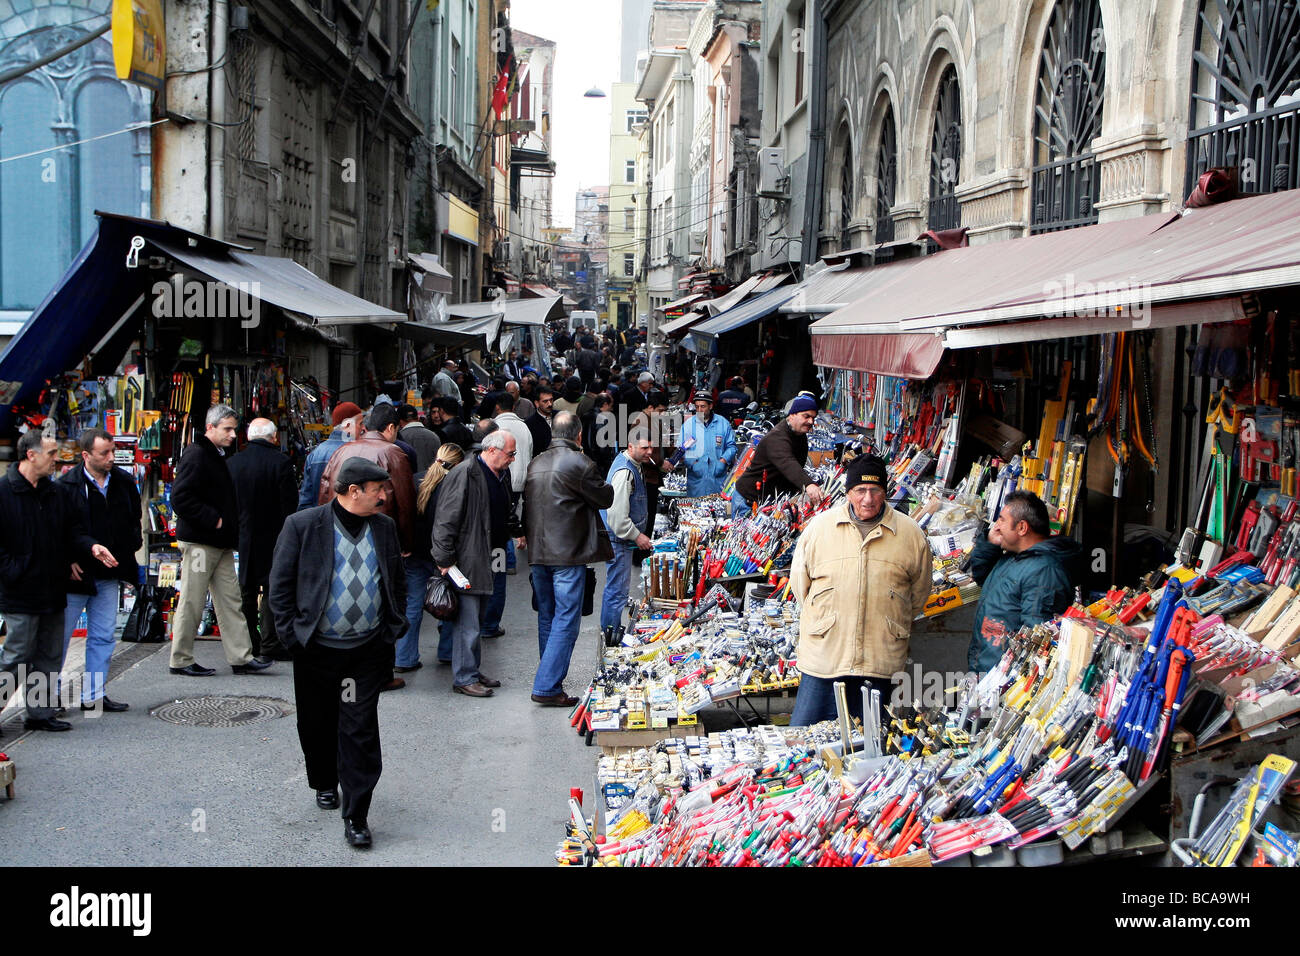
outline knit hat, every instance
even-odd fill
[[[808,411],[817,412],[817,404],[814,398],[800,393],[790,404],[787,414],[792,415]]]
[[[861,484],[875,484],[887,489],[887,481],[888,469],[883,459],[873,455],[865,455],[853,459],[847,466],[845,472],[846,480],[845,489],[851,489]]]
[[[343,462],[337,475],[335,488],[340,494],[352,485],[362,486],[368,482],[390,480],[390,475],[386,470],[373,462],[360,457],[352,457]]]
[[[333,427],[339,427],[343,421],[354,417],[362,413],[362,410],[357,404],[347,401],[336,405],[332,413],[331,421]]]
[[[715,403],[710,392],[704,391],[700,391],[695,394],[692,399],[692,403],[702,402],[707,402],[711,406]]]

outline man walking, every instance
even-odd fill
[[[89,573],[93,562],[111,571],[118,564],[109,548],[89,536],[69,495],[50,480],[57,466],[57,443],[34,428],[20,436],[16,449],[18,458],[0,481],[0,611],[8,631],[0,650],[0,684],[0,710],[7,702],[9,689],[17,685],[24,697],[26,730],[68,731],[72,724],[56,719],[56,691],[62,655],[67,585],[70,567],[74,559]]]
[[[335,451],[360,434],[363,415],[361,408],[352,402],[343,402],[335,406],[332,415],[333,431],[329,437],[314,447],[305,459],[301,489],[296,510],[304,510],[315,506],[319,503],[321,474]]]
[[[716,406],[717,414],[730,422],[739,417],[741,412],[751,401],[744,391],[744,379],[740,376],[734,376],[728,381],[728,389],[719,394]]]
[[[114,440],[103,428],[86,428],[79,435],[81,462],[55,482],[68,493],[79,514],[80,521],[92,538],[106,544],[118,565],[112,569],[99,565],[72,564],[73,579],[68,585],[68,599],[64,624],[63,657],[65,661],[73,631],[83,609],[86,613],[85,668],[81,700],[82,710],[126,711],[130,706],[107,698],[106,689],[108,667],[116,641],[116,628],[121,582],[136,584],[139,577],[135,554],[142,544],[141,501],[133,478],[126,472],[114,466]]]
[[[449,359],[443,362],[442,368],[433,379],[433,387],[440,396],[460,401],[461,393],[454,376],[458,369],[455,361]]]
[[[681,447],[685,449],[685,460],[687,471],[687,495],[697,497],[716,494],[721,491],[726,477],[735,459],[736,451],[734,432],[729,422],[713,413],[713,401],[710,394],[701,392],[695,398],[696,415],[684,423],[681,432]]]
[[[429,412],[429,423],[442,442],[455,444],[468,453],[473,442],[470,431],[460,420],[460,402],[454,398],[435,397]]]
[[[290,516],[276,544],[270,582],[270,601],[279,633],[293,652],[293,673],[299,735],[309,784],[316,792],[316,804],[323,809],[341,808],[346,842],[361,849],[372,844],[367,815],[382,768],[378,715],[378,696],[392,675],[395,642],[405,629],[406,577],[393,521],[381,513],[390,475],[372,462],[357,456],[341,463],[336,479],[336,495],[331,502]]]
[[[614,488],[601,479],[594,463],[581,452],[581,421],[570,412],[560,412],[555,415],[552,445],[530,464],[525,493],[525,513],[533,585],[538,605],[539,667],[533,683],[532,700],[545,706],[572,707],[577,700],[565,692],[563,686],[580,626],[587,563],[611,559],[614,553],[599,512],[614,503]]]
[[[801,607],[797,656],[801,680],[791,724],[799,727],[835,717],[833,685],[839,680],[847,684],[849,711],[862,718],[861,693],[864,683],[880,691],[884,702],[889,700],[893,675],[901,671],[906,660],[912,622],[931,594],[932,556],[924,534],[912,519],[897,512],[886,503],[886,464],[876,456],[861,456],[850,462],[845,472],[848,503],[812,518],[800,537],[791,567],[790,586]]]
[[[481,451],[451,470],[440,486],[432,530],[431,557],[442,573],[447,574],[454,568],[463,576],[458,592],[458,615],[453,633],[452,659],[454,692],[477,698],[490,697],[501,682],[481,674],[481,637],[485,602],[494,594],[494,571],[504,569],[506,543],[513,529],[506,470],[516,453],[514,436],[500,429],[482,438]],[[449,574],[455,584],[456,574]]]
[[[816,400],[807,395],[800,395],[791,402],[786,418],[761,440],[750,463],[737,480],[733,500],[739,505],[772,499],[780,494],[806,494],[814,506],[820,503],[824,493],[803,467],[808,457],[808,438],[817,414]]]
[[[229,469],[235,487],[239,521],[238,549],[239,555],[239,576],[243,612],[255,656],[262,660],[288,660],[288,653],[278,638],[266,596],[275,544],[286,518],[296,510],[297,498],[292,466],[287,456],[279,450],[276,425],[268,419],[258,418],[250,422],[247,431],[249,441],[245,448],[230,459]]]
[[[1068,609],[1075,593],[1070,570],[1082,549],[1071,537],[1052,536],[1047,508],[1037,495],[1020,489],[1005,496],[998,518],[972,552],[968,570],[981,589],[968,656],[968,667],[982,674],[994,668],[1005,651],[1005,640],[1024,626],[1034,626]]]
[[[398,408],[399,428],[398,437],[414,448],[416,455],[416,472],[425,472],[434,461],[441,439],[420,420],[418,411],[413,405],[403,404]]]
[[[219,404],[207,410],[205,434],[197,437],[184,451],[176,467],[171,499],[177,518],[176,535],[182,558],[179,593],[173,621],[170,673],[191,676],[212,676],[216,671],[195,662],[193,650],[207,594],[210,590],[227,662],[236,674],[256,673],[267,668],[271,662],[255,659],[243,612],[234,559],[239,542],[239,514],[235,489],[224,453],[236,440],[237,415],[231,407]]]
[[[320,504],[327,504],[334,498],[339,468],[351,457],[361,457],[376,464],[391,476],[385,491],[383,508],[385,513],[396,522],[403,553],[409,553],[411,545],[411,530],[415,496],[413,476],[407,456],[395,443],[398,429],[396,409],[390,403],[373,406],[366,420],[367,430],[357,439],[342,446],[334,452],[322,475],[320,491]]]
[[[647,431],[636,430],[629,435],[626,449],[615,458],[606,480],[614,489],[614,501],[602,516],[611,541],[613,556],[606,564],[606,581],[602,600],[601,621],[602,632],[621,627],[623,611],[628,599],[634,551],[650,549],[647,485],[643,473],[654,449]]]
[[[532,440],[532,451],[534,456],[541,453],[549,446],[551,439],[551,427],[550,423],[553,413],[554,391],[548,386],[539,386],[535,392],[534,411],[532,415],[525,418],[524,423],[529,429]]]

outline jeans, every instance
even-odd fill
[[[463,686],[478,682],[481,659],[481,625],[484,607],[488,599],[483,596],[459,592],[458,597],[459,609],[452,636],[452,650],[451,657],[454,674],[453,679],[456,685]]]
[[[451,663],[452,659],[454,630],[456,622],[452,620],[441,620],[439,624],[439,639],[437,653],[437,659],[441,662]]]
[[[746,501],[737,489],[733,487],[731,495],[731,514],[734,516],[750,513],[751,507],[750,503]]]
[[[424,599],[428,581],[435,571],[432,561],[417,559],[407,559],[406,564],[406,577],[407,595],[406,616],[408,624],[407,632],[395,644],[395,667],[412,667],[419,663],[419,642],[424,613]]]
[[[58,676],[60,668],[64,612],[60,610],[44,614],[26,613],[5,613],[7,636],[4,644],[0,646],[0,674],[12,675],[12,681],[0,681],[0,709],[8,702],[7,689],[21,687],[18,692],[24,694],[27,719],[40,720],[53,718],[58,704]],[[20,685],[17,679],[21,669],[25,669],[25,681]]]
[[[622,623],[623,611],[626,605],[629,593],[634,547],[618,541],[612,541],[614,557],[606,563],[606,580],[602,598],[601,617],[601,629],[618,627]]]
[[[837,718],[833,685],[839,680],[846,684],[847,703],[850,716],[862,719],[863,712],[861,692],[864,684],[880,691],[882,706],[889,704],[893,688],[893,682],[887,678],[848,676],[832,678],[821,678],[802,673],[795,706],[790,719],[790,726],[805,726]]]
[[[85,670],[81,695],[82,702],[92,703],[105,695],[109,662],[116,643],[116,622],[119,599],[119,582],[114,579],[96,579],[97,594],[93,595],[69,593],[64,621],[63,658],[65,662],[71,637],[83,607],[87,614],[87,631],[85,649]]]
[[[482,636],[492,635],[500,626],[505,607],[507,576],[504,571],[493,571],[493,594],[486,600],[480,632]]]
[[[517,566],[517,557],[514,540],[510,538],[506,545],[506,566],[507,570],[515,570]]]
[[[563,692],[563,681],[567,675],[571,654],[579,634],[585,577],[585,566],[557,566],[533,565],[531,570],[538,603],[538,636],[540,661],[531,692],[537,696],[552,696]]]

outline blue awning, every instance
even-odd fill
[[[774,312],[795,296],[796,286],[788,285],[771,290],[743,301],[737,305],[694,327],[682,340],[682,345],[689,350],[702,354],[716,354],[716,339],[721,335],[735,331]]]

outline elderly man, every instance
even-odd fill
[[[433,386],[438,395],[455,400],[459,402],[461,398],[461,393],[454,376],[458,369],[456,362],[448,358],[443,364],[441,369],[433,380]]]
[[[614,488],[602,480],[596,466],[581,452],[581,421],[569,411],[555,414],[551,446],[530,464],[525,493],[525,512],[533,586],[538,606],[539,667],[533,683],[532,700],[545,706],[572,707],[577,701],[562,688],[579,631],[587,563],[613,558],[613,551],[599,512],[614,503]]]
[[[0,653],[0,710],[6,704],[11,688],[19,687],[26,706],[26,730],[68,731],[72,724],[57,719],[55,694],[62,655],[67,585],[70,567],[75,559],[87,573],[98,572],[99,565],[111,571],[118,563],[108,547],[88,536],[72,497],[49,480],[57,466],[57,442],[33,428],[17,440],[17,458],[0,481],[0,610],[8,631]]]
[[[506,543],[518,524],[512,521],[507,470],[516,453],[515,439],[508,431],[496,430],[482,438],[480,453],[469,456],[462,464],[452,469],[440,486],[432,528],[431,557],[442,573],[449,576],[458,589],[459,608],[452,641],[453,691],[473,698],[490,697],[501,684],[480,671],[484,606],[494,593],[495,574],[504,569]]]
[[[535,403],[528,398],[522,396],[520,383],[512,380],[506,382],[504,390],[514,398],[515,402],[514,413],[522,420],[526,420],[532,416],[535,410]]]
[[[1070,569],[1080,553],[1080,546],[1070,537],[1052,536],[1047,507],[1034,493],[1022,490],[1007,494],[998,517],[985,538],[979,540],[970,557],[969,574],[982,586],[968,656],[969,669],[983,673],[995,667],[1005,650],[1005,640],[1024,626],[1034,626],[1068,609],[1075,593]]]
[[[685,449],[685,462],[687,470],[687,494],[696,497],[719,493],[735,459],[736,451],[734,432],[729,422],[713,413],[713,400],[708,393],[701,392],[696,395],[694,402],[696,415],[684,423],[681,432],[681,448]]]
[[[331,503],[289,516],[276,544],[270,582],[270,601],[279,635],[292,650],[298,729],[309,786],[315,790],[318,808],[341,809],[346,842],[359,849],[372,845],[367,813],[382,770],[377,698],[392,675],[395,641],[405,630],[406,583],[394,522],[381,513],[391,478],[385,470],[364,458],[352,457],[341,463]]]
[[[142,542],[139,495],[132,475],[114,465],[114,439],[103,428],[83,428],[78,441],[82,462],[56,480],[59,487],[69,492],[91,537],[106,544],[117,563],[117,568],[72,564],[73,579],[68,585],[68,601],[64,624],[63,656],[66,660],[70,639],[83,608],[88,619],[85,646],[85,675],[81,697],[82,709],[90,711],[99,706],[104,712],[123,712],[130,705],[110,699],[105,692],[109,664],[116,641],[116,628],[121,582],[137,584],[138,571],[135,555]]]
[[[264,660],[288,660],[288,653],[279,640],[265,595],[268,591],[272,558],[276,542],[285,519],[296,510],[297,497],[292,466],[288,458],[279,450],[276,425],[268,419],[258,418],[250,422],[247,431],[248,445],[230,460],[229,469],[234,483],[239,511],[239,575],[243,610],[255,656]]]
[[[639,373],[635,384],[627,383],[619,392],[619,403],[627,408],[628,419],[647,408],[648,396],[654,385],[654,377],[649,371]]]
[[[808,456],[808,435],[817,416],[816,400],[807,395],[800,395],[791,402],[786,418],[761,440],[750,463],[737,480],[735,494],[747,504],[770,499],[780,494],[805,493],[814,505],[820,504],[823,491],[803,468]]]
[[[932,557],[924,534],[914,521],[886,504],[887,467],[881,458],[862,456],[851,461],[846,470],[847,504],[815,516],[800,536],[789,575],[792,591],[801,606],[797,656],[801,679],[791,725],[803,726],[835,717],[833,686],[838,680],[847,683],[849,711],[862,718],[861,693],[864,683],[880,691],[884,701],[889,699],[893,675],[901,671],[906,660],[913,618],[920,614],[931,591]]]
[[[652,542],[646,533],[650,530],[647,487],[642,469],[654,466],[649,464],[654,447],[647,431],[637,429],[629,434],[627,448],[615,458],[605,480],[614,488],[614,501],[601,515],[609,534],[614,555],[606,564],[606,581],[602,600],[601,621],[602,632],[621,627],[623,611],[628,599],[634,550],[648,550]]]
[[[193,650],[207,594],[210,590],[227,660],[236,675],[263,671],[271,662],[255,658],[243,611],[234,558],[239,544],[239,512],[235,487],[223,452],[236,442],[237,414],[229,406],[218,404],[207,410],[205,435],[197,436],[180,457],[172,487],[172,502],[177,518],[176,535],[182,558],[179,593],[173,621],[170,673],[188,676],[212,676],[216,671],[196,663]]]

